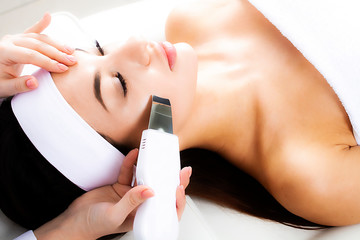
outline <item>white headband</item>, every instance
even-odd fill
[[[123,159],[124,155],[102,137],[80,117],[70,105],[65,100],[57,88],[49,72],[42,69],[32,74],[38,79],[39,85],[37,89],[29,92],[16,95],[12,100],[11,104],[14,113],[23,130],[27,136],[40,153],[59,171],[72,182],[84,190],[88,191],[95,188],[116,182]]]

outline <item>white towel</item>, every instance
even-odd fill
[[[344,107],[350,119],[353,129],[354,135],[359,145],[360,143],[360,0],[249,0],[267,19],[279,29],[282,34],[290,40],[293,44],[317,69],[325,78],[338,96]]]

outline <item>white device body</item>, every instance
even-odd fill
[[[179,232],[179,225],[176,207],[176,190],[180,183],[180,157],[178,136],[157,130],[148,129],[143,131],[139,152],[136,171],[136,176],[137,184],[141,185],[143,184],[152,188],[155,194],[153,198],[148,199],[138,208],[134,222],[134,236],[136,240],[177,240]]]

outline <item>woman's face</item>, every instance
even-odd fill
[[[124,42],[103,47],[103,56],[98,48],[84,50],[76,50],[74,53],[79,63],[70,68],[67,72],[60,74],[53,73],[52,76],[59,90],[67,101],[82,118],[99,133],[107,137],[109,141],[131,147],[138,147],[142,130],[147,128],[151,106],[151,95],[170,99],[172,107],[174,132],[179,131],[189,115],[195,95],[197,72],[197,63],[195,51],[188,45],[182,43],[167,47],[155,42],[149,42],[142,39],[132,38]],[[170,51],[173,46],[176,50],[176,56],[172,57],[174,52]],[[173,67],[169,68],[173,61]]]

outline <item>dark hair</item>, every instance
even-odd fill
[[[186,190],[187,194],[200,197],[214,202],[220,205],[231,208],[250,215],[264,219],[268,219],[290,226],[303,229],[318,229],[328,227],[311,222],[291,213],[278,203],[270,193],[257,181],[252,177],[233,165],[216,153],[202,149],[190,149],[181,152],[181,160],[183,166],[191,166],[193,170],[190,184]]]
[[[50,220],[54,218],[64,211],[73,200],[85,192],[75,185],[54,168],[37,150],[22,130],[11,108],[10,99],[6,99],[2,104],[0,108],[0,157],[1,161],[0,170],[0,178],[1,184],[0,191],[2,195],[0,202],[1,209],[5,215],[15,222],[28,229],[35,229]]]
[[[0,172],[1,184],[0,191],[2,195],[0,199],[1,210],[11,219],[22,226],[29,229],[35,229],[62,213],[74,199],[83,194],[84,192],[55,169],[36,149],[21,128],[11,109],[10,99],[6,99],[0,107],[0,157],[1,161]],[[192,166],[193,173],[186,193],[208,199],[217,203],[257,217],[273,220],[290,226],[303,228],[322,227],[290,213],[284,208],[255,180],[213,152],[201,149],[192,149],[181,152],[182,166]]]

